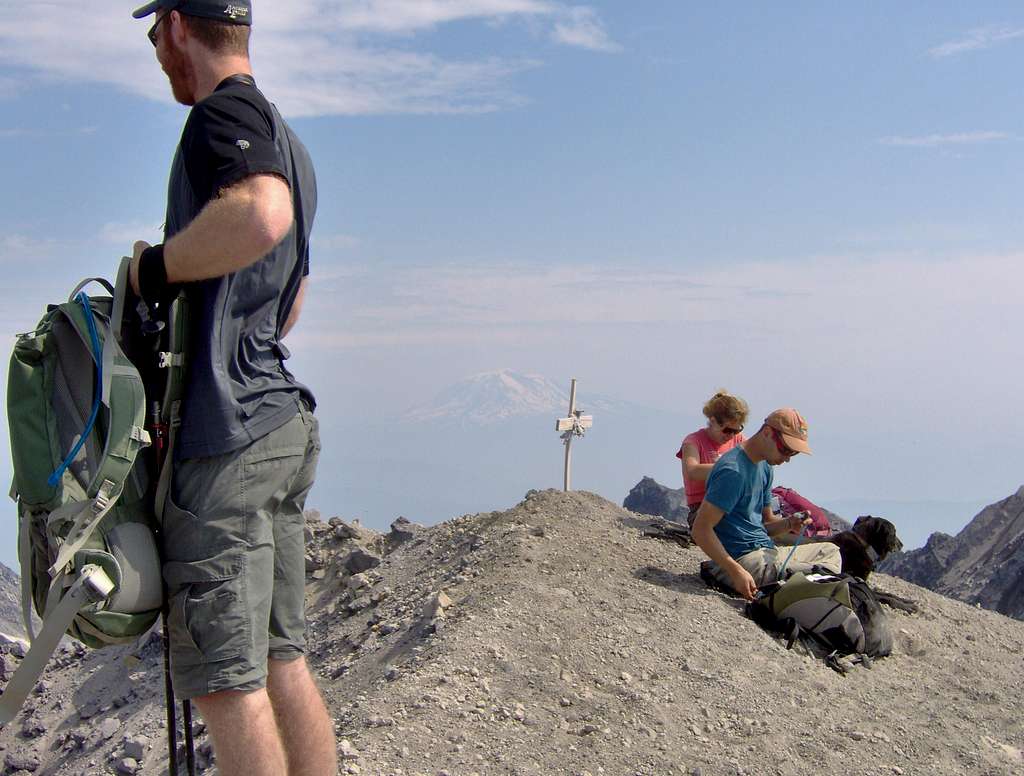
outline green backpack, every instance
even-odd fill
[[[95,277],[81,282],[65,303],[50,306],[34,331],[19,336],[10,363],[7,401],[14,474],[11,494],[18,506],[23,618],[33,644],[0,698],[0,724],[13,719],[65,633],[91,647],[130,643],[146,633],[162,613],[164,594],[156,540],[151,479],[142,450],[153,441],[147,428],[147,398],[141,373],[125,353],[121,340],[129,259],[122,260],[116,286]],[[180,353],[159,353],[164,366],[182,367],[184,357]],[[110,295],[90,298],[83,289],[97,281]],[[32,608],[43,621],[40,634],[33,634]]]

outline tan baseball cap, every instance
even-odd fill
[[[774,411],[765,419],[764,423],[781,434],[786,445],[793,450],[807,454],[812,454],[808,442],[808,424],[798,411],[792,408],[783,408]]]

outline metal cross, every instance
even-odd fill
[[[568,417],[556,419],[556,431],[560,432],[565,448],[564,485],[564,491],[568,492],[571,488],[571,444],[574,437],[584,437],[586,429],[591,428],[593,424],[592,416],[582,414],[583,410],[577,410],[575,404],[577,379],[573,378],[571,382]]]

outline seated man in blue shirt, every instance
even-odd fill
[[[707,491],[693,524],[692,535],[695,542],[713,561],[712,572],[719,581],[749,600],[753,599],[759,587],[776,580],[791,548],[778,549],[770,536],[801,529],[811,519],[793,515],[788,518],[776,517],[771,510],[772,466],[785,463],[800,452],[810,454],[806,422],[796,410],[787,407],[771,413],[756,434],[722,456],[716,463],[707,480]],[[841,569],[841,558],[838,546],[825,542],[799,545],[793,549],[786,571],[808,571],[816,564],[838,573]]]

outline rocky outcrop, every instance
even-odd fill
[[[1024,620],[1024,485],[1015,494],[984,509],[955,537],[940,533],[933,534],[921,549],[889,556],[879,569],[948,596]]]
[[[662,485],[650,477],[644,476],[630,491],[624,500],[622,506],[630,511],[641,514],[663,517],[668,520],[679,522],[684,522],[687,514],[687,508],[684,497],[683,489],[672,489]]]

